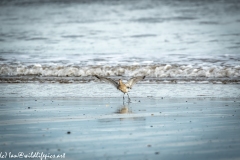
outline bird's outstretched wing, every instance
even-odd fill
[[[144,76],[140,76],[138,77],[134,77],[129,80],[125,85],[129,88],[132,88],[133,85],[139,81],[144,79],[146,77]]]
[[[95,75],[95,77],[101,80],[108,82],[113,85],[113,86],[117,88],[118,87],[118,83],[112,79],[104,77],[102,77]]]

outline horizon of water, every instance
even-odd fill
[[[240,4],[237,0],[223,1],[206,1],[202,0],[196,1],[163,1],[145,0],[139,1],[102,1],[94,0],[90,1],[72,0],[67,3],[63,1],[47,1],[42,2],[38,0],[10,1],[2,0],[0,4],[0,20],[1,24],[0,35],[0,82],[22,82],[31,81],[32,76],[39,78],[41,82],[42,77],[73,77],[90,77],[96,74],[104,76],[146,76],[153,81],[165,78],[173,79],[177,81],[192,79],[196,81],[205,81],[211,79],[225,83],[239,83],[240,71]]]

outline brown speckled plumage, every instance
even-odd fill
[[[123,83],[121,79],[120,78],[118,85],[119,83],[118,88],[118,89],[124,93],[127,93],[128,91],[128,90],[127,86]]]
[[[96,75],[94,76],[98,78],[98,79],[106,81],[113,85],[113,86],[125,94],[126,92],[127,94],[130,102],[130,98],[128,94],[129,89],[131,89],[133,85],[139,81],[144,79],[146,77],[144,76],[134,77],[132,78],[124,84],[120,78],[118,82],[117,82],[114,80],[110,78],[102,77]],[[123,94],[123,98],[124,100],[124,96]]]

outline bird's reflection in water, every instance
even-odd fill
[[[112,114],[105,116],[98,120],[100,122],[114,122],[120,120],[120,121],[127,120],[140,121],[144,121],[146,120],[145,117],[137,114],[132,114],[133,112],[132,113],[132,108],[130,107],[130,103],[126,103],[122,102],[124,103],[118,107],[116,111]]]
[[[129,107],[129,103],[123,103],[123,105],[122,105],[117,109],[116,113],[119,114],[128,114],[132,113],[132,110],[130,106]]]

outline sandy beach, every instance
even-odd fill
[[[65,159],[135,159],[233,159],[239,159],[240,140],[239,136],[240,132],[240,99],[236,97],[209,97],[197,96],[188,98],[179,96],[173,97],[139,97],[132,97],[132,103],[123,103],[122,97],[66,97],[44,97],[38,96],[32,97],[22,96],[19,92],[17,97],[4,97],[0,98],[0,140],[1,156],[9,156],[9,153],[17,155],[22,152],[26,155],[30,155],[37,152],[49,155],[64,155]],[[30,88],[35,84],[26,84],[25,88]],[[36,157],[32,159],[41,159]],[[66,88],[70,87],[66,84]]]
[[[204,0],[191,1],[187,0],[142,0],[134,1],[112,0],[0,0],[0,159],[23,160],[21,159],[48,160],[64,159],[69,160],[240,160],[240,154],[240,29],[240,1],[236,0],[221,1],[215,0],[208,1]],[[107,77],[119,82],[121,78],[125,84],[132,77],[146,77],[134,85],[132,90],[128,92],[132,103],[123,102],[123,93],[117,90],[117,82],[114,87],[98,79],[96,76]]]

